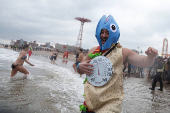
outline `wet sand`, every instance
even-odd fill
[[[42,56],[49,57],[52,55],[52,52],[48,51],[32,51],[33,54],[38,56]],[[68,59],[64,58],[63,57],[63,53],[59,53],[58,56],[58,58],[67,60],[71,61],[75,61],[76,59],[75,60],[76,55],[72,54],[69,54]],[[4,48],[5,47],[1,44],[0,43],[0,48]],[[12,50],[9,46],[7,49],[11,49]],[[16,51],[21,52],[19,50]],[[85,56],[84,55],[84,57],[85,57]]]
[[[1,44],[0,43],[0,48],[4,48],[5,47]]]
[[[47,56],[48,57],[52,55],[52,52],[46,51],[33,51],[32,50],[33,54],[38,55]],[[75,61],[76,59],[75,60],[76,55],[70,54],[69,55],[67,60],[71,61]],[[59,53],[58,56],[58,58],[62,59],[66,59],[67,58],[63,58],[63,53]]]

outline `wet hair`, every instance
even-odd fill
[[[26,45],[23,46],[23,49],[28,48],[30,46],[26,44]]]
[[[157,59],[162,59],[162,57],[161,56],[157,56]]]
[[[81,51],[82,53],[82,49],[78,49]]]

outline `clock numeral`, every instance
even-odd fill
[[[107,78],[103,78],[103,81],[106,82],[107,80]]]
[[[111,76],[112,76],[112,73],[109,73],[106,75]]]
[[[99,57],[98,61],[102,61],[101,57],[100,59]]]
[[[91,82],[95,82],[95,78],[91,78]]]
[[[112,71],[112,68],[108,68],[108,71]]]
[[[97,63],[97,60],[94,60],[93,63]]]

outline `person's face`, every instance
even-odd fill
[[[30,47],[26,48],[25,47],[25,51],[29,51]]]
[[[102,40],[102,45],[104,45],[107,40],[109,36],[109,31],[106,29],[102,29],[100,34],[101,42]]]

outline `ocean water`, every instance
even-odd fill
[[[79,105],[84,102],[84,97],[82,96],[84,93],[84,87],[83,83],[85,75],[81,79],[78,74],[73,74],[72,64],[75,63],[70,61],[59,59],[56,60],[57,65],[51,64],[49,58],[41,56],[35,55],[31,56],[29,61],[36,66],[31,66],[25,63],[23,65],[30,73],[27,79],[23,79],[23,74],[18,72],[13,78],[10,77],[11,71],[11,65],[18,57],[20,53],[9,49],[0,48],[0,113],[80,113],[79,109]],[[138,78],[134,76],[124,78],[124,89],[125,97],[123,103],[122,109],[122,113],[169,113],[170,109],[170,86],[164,84],[164,92],[157,91],[159,88],[159,83],[158,83],[155,91],[150,91],[149,88],[152,82],[151,80],[147,80],[143,78]]]
[[[53,65],[51,64],[49,59],[45,58],[46,57],[31,56],[29,61],[35,65],[36,66],[31,66],[25,63],[23,65],[30,73],[28,77],[28,79],[21,79],[23,78],[23,74],[19,72],[11,79],[10,77],[11,71],[11,64],[18,58],[19,54],[20,53],[9,49],[0,48],[0,91],[1,89],[0,98],[0,112],[22,113],[25,112],[32,113],[36,112],[47,113],[54,113],[52,112],[59,113],[79,113],[79,105],[83,103],[84,99],[83,94],[84,93],[83,78],[79,78],[79,75],[73,73],[73,72],[70,67],[70,70],[65,68],[67,65],[63,64],[61,60],[61,64],[64,66],[62,67],[57,65]]]

